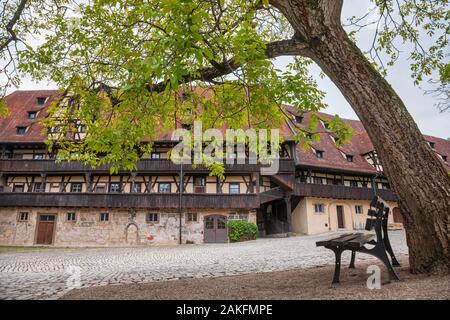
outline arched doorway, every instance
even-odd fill
[[[204,218],[204,243],[227,243],[228,239],[227,218],[224,216],[216,215],[212,215]]]
[[[138,245],[139,243],[139,231],[138,226],[134,223],[129,223],[126,228],[125,232],[126,242],[129,245]]]
[[[394,223],[402,223],[403,225],[403,218],[401,214],[400,208],[396,207],[394,207],[393,210],[393,219]]]

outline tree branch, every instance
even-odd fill
[[[216,61],[211,61],[212,67],[201,69],[192,75],[188,75],[182,78],[183,82],[187,83],[198,80],[212,82],[215,78],[230,74],[242,66],[236,62],[234,58],[229,59],[220,63]],[[308,49],[308,45],[296,39],[287,39],[285,40],[276,41],[266,44],[266,57],[270,59],[282,56],[291,56],[304,54]],[[154,92],[163,92],[169,82],[170,81],[163,81],[153,85],[150,84],[146,86],[148,90]]]
[[[21,0],[13,16],[6,26],[6,28],[7,32],[11,35],[2,43],[0,43],[0,51],[5,49],[11,42],[16,41],[18,40],[17,36],[14,30],[13,29],[15,25],[19,19],[28,1],[29,0]]]

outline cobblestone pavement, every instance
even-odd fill
[[[28,252],[0,253],[0,299],[57,299],[70,290],[69,286],[78,284],[77,278],[81,287],[169,280],[193,277],[211,277],[258,272],[268,272],[316,266],[334,263],[334,256],[331,250],[315,247],[315,242],[321,239],[327,238],[338,233],[331,233],[322,235],[292,237],[288,238],[265,239],[233,244],[215,244],[121,248],[95,248],[57,249]],[[391,243],[397,255],[407,254],[405,235],[402,231],[390,232]],[[358,255],[357,259],[374,259],[366,255]],[[349,261],[348,251],[343,257],[345,262]]]

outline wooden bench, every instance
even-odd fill
[[[384,263],[388,270],[390,282],[399,279],[392,266],[400,266],[394,254],[389,240],[387,227],[388,225],[389,208],[383,200],[376,195],[371,201],[365,228],[368,231],[375,230],[375,234],[355,233],[344,234],[331,239],[316,242],[316,246],[322,246],[331,250],[335,253],[335,270],[332,284],[338,284],[340,275],[341,257],[343,251],[347,250],[351,251],[351,260],[349,268],[355,268],[355,262],[356,252],[359,252],[372,255],[376,257]],[[366,244],[374,246],[367,249]],[[387,253],[390,255],[391,260],[389,260]]]

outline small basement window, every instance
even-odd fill
[[[37,112],[33,111],[29,111],[31,112],[28,112],[28,118],[29,120],[33,120],[37,118]]]
[[[37,103],[38,105],[42,105],[45,104],[45,103],[47,99],[47,97],[37,97]]]
[[[157,213],[147,213],[146,218],[146,222],[158,222],[159,220],[159,214]]]
[[[321,214],[325,212],[324,209],[324,204],[322,204],[316,203],[318,204],[314,204],[314,212],[317,214]]]
[[[76,221],[76,213],[74,212],[68,212],[67,215],[67,221]]]
[[[198,220],[198,214],[196,213],[187,213],[187,221],[190,222],[197,222]]]
[[[19,135],[24,135],[26,133],[27,127],[25,127],[19,126],[21,127],[16,127],[16,134]]]
[[[100,213],[100,221],[104,222],[109,221],[109,213]]]
[[[28,221],[28,212],[20,212],[19,217],[19,221]]]
[[[363,212],[363,206],[361,205],[355,205],[355,213],[358,214],[362,214]]]

